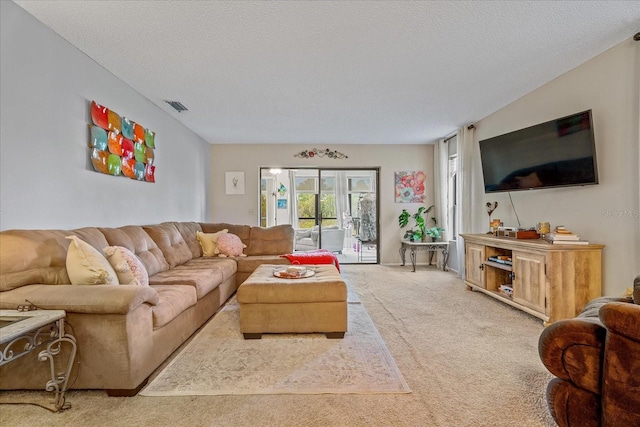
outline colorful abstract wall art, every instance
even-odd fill
[[[103,106],[92,100],[91,107],[90,141],[89,142],[91,163],[95,171],[115,176],[123,176],[140,181],[155,182],[155,133],[139,124],[130,120]]]
[[[426,174],[421,171],[414,172],[404,171],[395,172],[395,203],[424,203],[426,198],[425,189]]]

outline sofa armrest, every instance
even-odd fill
[[[18,305],[31,303],[41,309],[58,309],[76,313],[101,314],[125,314],[133,310],[140,305],[144,303],[155,305],[159,302],[159,296],[153,288],[145,286],[123,285],[26,285],[0,294],[0,309],[16,309]]]
[[[538,349],[541,360],[550,372],[559,378],[570,381],[578,387],[600,395],[602,363],[606,333],[606,329],[597,318],[575,318],[558,321],[548,326],[542,333],[539,339]]]
[[[612,302],[601,307],[599,314],[600,319],[609,331],[623,336],[636,342],[640,342],[640,305],[632,303],[618,302]]]
[[[295,240],[299,240],[303,238],[311,237],[311,229],[297,229],[299,230],[295,230]]]

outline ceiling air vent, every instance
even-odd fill
[[[165,99],[165,102],[175,109],[178,113],[182,112],[183,111],[188,111],[188,110],[183,104],[178,101],[166,101]]]

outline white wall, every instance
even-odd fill
[[[404,207],[412,213],[421,205],[430,206],[433,202],[433,145],[319,145],[315,146],[283,144],[255,145],[214,145],[211,154],[211,221],[258,225],[259,189],[259,167],[280,167],[284,168],[307,167],[338,167],[342,168],[371,167],[380,167],[380,245],[381,251],[380,262],[384,264],[400,263],[399,248],[399,240],[405,231],[398,228],[397,218]],[[423,170],[427,175],[427,201],[423,204],[394,203],[394,171]],[[240,170],[245,171],[245,195],[225,195],[224,172]],[[347,155],[346,159],[315,158],[311,159],[295,158],[294,154],[313,148],[337,150]],[[427,254],[420,252],[418,262],[424,262]]]
[[[640,75],[640,43],[629,39],[476,123],[474,175],[477,183],[482,181],[477,141],[588,109],[593,111],[599,181],[599,185],[592,186],[511,192],[513,203],[523,227],[531,227],[540,221],[549,221],[551,226],[564,225],[591,242],[607,245],[603,253],[603,295],[622,295],[632,284],[633,278],[640,273],[639,169]],[[507,193],[475,195],[482,204],[474,213],[474,231],[485,233],[488,229],[488,218],[483,206],[486,201],[498,201],[500,205],[491,217],[502,219],[505,225],[518,225]],[[476,191],[482,185],[474,185]]]
[[[165,220],[202,220],[208,216],[209,145],[170,116],[89,58],[12,2],[1,1],[0,6],[0,97],[0,229],[23,228],[74,228],[82,226],[113,226],[156,223]],[[92,99],[156,132],[156,184],[141,182],[122,177],[115,177],[94,172],[88,160],[88,125],[91,121],[89,105]]]

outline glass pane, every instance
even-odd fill
[[[336,210],[336,198],[335,193],[325,193],[321,195],[321,207],[323,221],[325,219],[337,219]]]
[[[369,177],[357,177],[355,178],[349,178],[349,191],[356,192],[356,191],[361,192],[372,192],[372,179]]]
[[[262,227],[266,227],[267,225],[267,219],[266,215],[267,211],[267,202],[266,195],[265,193],[261,193],[260,198],[260,226]]]
[[[297,191],[306,191],[315,192],[316,190],[316,178],[310,177],[301,177],[299,178],[295,178],[295,186]]]
[[[325,191],[330,192],[336,191],[335,190],[336,186],[335,185],[335,177],[323,177],[321,180],[321,192]]]
[[[315,200],[315,194],[306,193],[302,193],[297,195],[297,207],[299,222],[299,228],[312,228],[315,224],[316,213]]]

